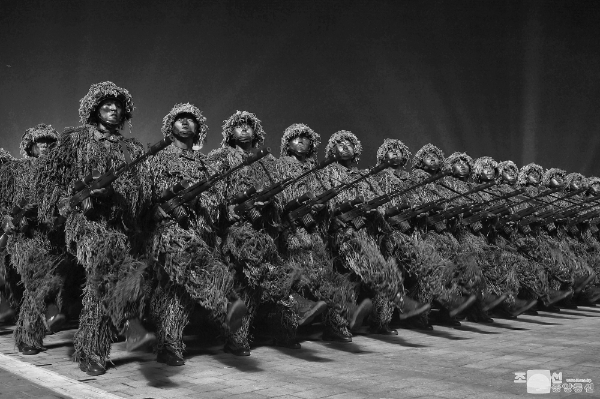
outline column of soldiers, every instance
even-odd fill
[[[459,325],[461,319],[491,324],[490,314],[510,319],[524,313],[595,304],[600,298],[600,179],[531,164],[518,169],[512,161],[498,162],[487,156],[475,160],[465,153],[445,154],[431,143],[424,146],[413,155],[399,139],[386,139],[377,152],[377,165],[364,171],[356,167],[363,147],[355,134],[342,130],[332,135],[325,147],[325,159],[317,160],[321,136],[305,124],[293,124],[283,132],[279,159],[263,146],[266,134],[256,114],[238,111],[223,123],[221,147],[207,154],[201,151],[209,129],[200,109],[188,103],[175,105],[162,121],[163,139],[146,150],[136,139],[122,137],[121,130],[133,117],[134,105],[130,92],[108,81],[93,85],[79,104],[80,126],[59,133],[45,123],[26,130],[22,139],[20,160],[0,148],[0,207],[2,214],[0,281],[0,322],[15,320],[14,344],[25,356],[42,352],[44,335],[59,331],[67,319],[80,319],[74,338],[75,358],[81,370],[92,376],[105,374],[112,342],[124,336],[128,352],[154,346],[158,361],[173,366],[184,365],[184,329],[201,328],[225,339],[225,351],[237,356],[249,356],[253,335],[269,335],[274,345],[298,349],[297,329],[321,319],[324,340],[346,343],[364,323],[372,334],[396,335],[392,320],[410,328],[430,330],[433,324]]]

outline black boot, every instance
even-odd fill
[[[224,351],[227,353],[230,353],[236,356],[250,356],[250,350],[241,345],[237,345],[231,342],[227,342],[224,347]]]
[[[156,338],[155,334],[147,331],[142,325],[139,319],[135,318],[133,319],[129,319],[126,324],[127,330],[125,334],[126,340],[126,350],[130,352],[143,350],[144,347],[154,344],[156,342]]]
[[[317,301],[317,302],[309,300],[298,294],[293,294],[293,296],[296,301],[298,305],[297,310],[299,317],[298,326],[305,326],[311,324],[314,319],[318,316],[322,314],[327,308],[326,302],[322,301]]]
[[[364,318],[369,315],[373,307],[371,299],[365,298],[361,303],[356,306],[349,306],[350,312],[348,320],[349,324],[348,327],[350,331],[358,329],[362,325]]]
[[[100,364],[94,361],[90,360],[82,360],[79,364],[80,370],[87,373],[88,375],[93,376],[97,376],[105,374],[106,370],[106,368]]]
[[[47,326],[50,331],[54,333],[60,331],[60,328],[65,324],[66,318],[64,314],[60,313],[56,304],[52,303],[47,306],[45,315],[46,319]]]
[[[324,330],[321,338],[325,341],[330,341],[343,343],[347,343],[352,342],[352,335],[349,330],[345,327],[341,328],[335,328],[327,326]]]
[[[483,303],[483,309],[486,313],[490,311],[502,303],[508,298],[508,294],[506,293],[503,294],[499,296],[489,293],[484,296]]]
[[[537,299],[526,300],[517,298],[516,297],[514,306],[511,307],[510,312],[515,318],[519,315],[520,315],[531,310],[538,303]]]
[[[247,315],[248,311],[247,307],[241,299],[238,299],[233,302],[228,302],[227,309],[226,322],[228,326],[231,333],[234,334],[237,332],[242,325],[242,321],[243,317]]]
[[[430,310],[432,305],[428,303],[424,304],[414,300],[404,294],[403,299],[403,305],[402,312],[399,313],[399,320],[405,320],[414,317],[418,316]]]
[[[173,351],[167,348],[164,348],[158,352],[157,357],[157,361],[160,363],[164,363],[170,366],[181,366],[185,364],[183,358],[179,356]]]

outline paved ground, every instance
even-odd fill
[[[482,325],[466,322],[459,328],[436,327],[434,331],[426,333],[401,329],[398,336],[358,335],[351,344],[334,344],[320,341],[318,330],[308,331],[301,350],[280,349],[263,345],[253,348],[251,357],[239,358],[224,353],[220,345],[203,345],[189,336],[185,366],[175,368],[158,364],[151,353],[132,354],[125,352],[123,343],[113,344],[113,365],[104,376],[90,377],[80,371],[71,360],[73,329],[46,338],[47,351],[35,356],[23,356],[14,350],[10,327],[0,327],[0,398],[59,398],[64,397],[87,398],[266,398],[483,398],[505,398],[528,396],[526,384],[514,382],[516,373],[534,369],[561,372],[564,385],[567,378],[592,379],[594,392],[570,393],[549,393],[553,397],[600,397],[600,307],[518,317],[512,321],[498,319],[493,325]]]

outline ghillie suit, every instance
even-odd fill
[[[350,305],[356,302],[354,287],[346,276],[335,270],[333,260],[324,240],[324,222],[327,217],[321,217],[314,228],[309,231],[303,226],[292,225],[284,222],[285,227],[280,236],[280,251],[285,257],[285,262],[290,264],[289,268],[301,270],[302,277],[294,288],[303,296],[315,300],[321,300],[327,303],[328,308],[324,316],[325,328],[347,337],[351,337],[348,327],[347,317]],[[317,150],[319,143],[319,135],[307,126],[302,124],[296,124],[287,128],[281,140],[281,153],[277,163],[278,174],[283,178],[294,178],[308,171],[315,166]],[[291,185],[281,193],[281,201],[285,204],[309,192],[318,194],[322,189],[312,173]],[[292,139],[302,135],[309,138],[311,145],[305,162],[300,161],[289,153],[288,144]]]
[[[473,321],[484,321],[487,317],[483,309],[483,299],[491,295],[497,297],[507,294],[508,305],[513,303],[520,287],[517,279],[516,264],[524,259],[517,259],[518,255],[490,243],[489,236],[490,230],[489,221],[480,221],[477,226],[465,226],[461,223],[453,232],[463,247],[463,250],[473,255],[482,273],[483,281],[483,291],[478,292],[478,299],[472,308],[467,311],[467,317]],[[491,168],[496,172],[498,165],[491,157],[480,157],[474,163],[465,153],[461,157],[468,157],[467,161],[471,168],[471,183],[455,180],[456,184],[463,186],[460,191],[485,183],[482,179],[484,168]],[[498,197],[509,192],[496,185],[468,196],[478,203],[487,202],[496,205]]]
[[[5,247],[0,254],[0,314],[18,314],[19,305],[22,299],[23,289],[20,283],[20,276],[14,267],[10,262],[10,258]],[[6,217],[9,216],[12,210],[15,190],[15,170],[18,163],[10,153],[2,148],[0,148],[0,211],[1,221],[4,223]]]
[[[551,247],[546,246],[546,250],[541,246],[537,235],[532,231],[525,231],[518,227],[518,223],[505,223],[501,221],[502,225],[496,230],[493,236],[493,242],[511,254],[515,249],[520,256],[517,265],[517,277],[519,285],[518,297],[527,300],[539,298],[546,303],[549,299],[548,273],[546,269],[548,258],[552,259],[555,251],[547,251]],[[543,178],[543,168],[536,164],[530,163],[519,170],[515,188],[525,188],[524,196],[518,196],[514,199],[508,200],[506,204],[511,204],[511,209],[514,214],[531,206],[539,206],[543,202],[528,201],[522,202],[526,199],[533,197],[540,193],[538,187],[528,184],[528,175],[534,173]],[[502,173],[503,168],[517,168],[511,161],[499,162],[499,172]],[[560,263],[560,259],[556,259],[556,263]]]
[[[382,251],[386,257],[395,259],[403,273],[404,283],[408,296],[422,303],[430,303],[435,299],[450,298],[450,293],[447,289],[444,277],[449,270],[455,269],[453,263],[441,255],[434,246],[424,240],[419,229],[414,229],[412,233],[408,229],[404,230],[395,225],[390,234],[382,240]],[[412,174],[404,170],[387,168],[374,177],[381,190],[388,193],[398,190],[405,190],[419,182]],[[408,161],[411,155],[407,148],[400,140],[386,139],[383,145],[378,149],[377,156],[378,165],[384,161],[386,155],[390,150],[402,153],[402,158]],[[419,204],[421,200],[418,195],[423,192],[423,187],[414,189],[384,205],[386,209],[407,203],[413,205]],[[423,326],[428,325],[429,310],[418,317]]]
[[[575,228],[569,228],[564,222],[550,225],[546,224],[540,231],[540,236],[547,236],[551,239],[556,240],[559,244],[555,245],[561,250],[561,256],[564,260],[554,267],[549,269],[550,289],[557,290],[567,290],[572,288],[576,280],[583,279],[594,273],[591,264],[596,261],[596,256],[588,254],[588,245],[583,241],[579,239],[579,230]],[[547,186],[554,175],[564,179],[565,185],[565,191],[554,195],[559,198],[573,189],[572,185],[576,183],[578,187],[587,188],[587,179],[579,173],[571,173],[567,175],[565,171],[558,169],[550,169],[544,175],[543,184]],[[554,201],[547,209],[559,211],[575,205],[585,198],[585,194],[578,194],[566,199]],[[590,210],[589,206],[583,206],[586,212]]]
[[[434,265],[438,265],[432,277],[436,279],[429,283],[435,289],[440,291],[434,293],[436,301],[447,309],[453,308],[455,299],[467,293],[472,294],[479,292],[482,288],[483,282],[481,270],[477,264],[475,252],[463,244],[447,229],[440,232],[428,227],[426,217],[414,221],[416,239],[421,240],[427,245],[433,247],[443,262],[435,259]],[[415,191],[412,198],[414,205],[420,205],[454,197],[458,195],[442,185],[451,187],[460,192],[464,192],[468,190],[462,182],[450,176],[446,176]],[[439,159],[444,160],[442,150],[428,143],[416,153],[413,159],[413,169],[411,173],[411,179],[415,182],[421,182],[432,175],[424,169],[424,159],[431,153]],[[462,198],[446,203],[445,207],[452,207],[464,204],[466,200]],[[447,169],[455,157],[451,157],[449,161],[445,161],[444,165]]]
[[[386,259],[381,252],[377,239],[390,229],[382,216],[377,211],[366,218],[366,227],[357,230],[350,226],[340,225],[334,220],[331,228],[330,243],[339,270],[343,273],[350,273],[352,279],[356,284],[356,298],[369,297],[373,302],[373,311],[370,317],[371,328],[375,331],[384,331],[388,329],[395,307],[401,307],[404,291],[402,275],[394,259]],[[361,171],[354,167],[348,168],[336,162],[328,166],[320,173],[315,175],[321,188],[319,192],[324,191],[354,180],[368,172]],[[344,191],[328,203],[331,213],[339,203],[353,200],[360,195],[366,201],[383,194],[376,182],[373,178],[368,178]],[[329,140],[325,152],[326,157],[333,156],[335,145],[344,140],[349,141],[354,147],[355,156],[353,161],[357,162],[362,151],[360,142],[353,133],[346,131],[340,131],[333,134]]]
[[[131,118],[133,103],[127,90],[118,87],[110,81],[93,85],[80,103],[80,120],[84,125],[73,128],[66,128],[60,138],[60,144],[48,157],[48,169],[38,175],[39,181],[56,186],[58,190],[45,208],[48,214],[53,207],[58,207],[61,214],[66,217],[65,230],[67,249],[85,269],[86,279],[79,327],[74,337],[75,359],[82,365],[93,361],[104,368],[109,357],[111,343],[116,332],[125,330],[128,319],[139,317],[143,314],[147,285],[145,278],[147,263],[131,255],[131,240],[140,233],[138,223],[142,211],[148,207],[150,184],[139,172],[139,165],[125,173],[111,185],[105,197],[91,197],[95,217],[88,218],[81,211],[70,209],[68,201],[72,194],[71,187],[75,181],[82,180],[94,171],[103,173],[143,154],[143,147],[137,140],[125,138],[119,134],[104,133],[91,123],[96,123],[96,110],[101,102],[108,98],[116,98],[122,103],[126,121]]]
[[[31,155],[31,147],[37,140],[44,139],[57,140],[58,135],[52,126],[41,124],[26,130],[21,143],[21,151],[25,158],[12,163],[11,167],[14,178],[13,206],[19,206],[24,209],[31,208],[30,212],[18,222],[19,216],[13,215],[10,223],[16,223],[14,234],[9,236],[7,250],[11,262],[19,273],[24,290],[19,315],[14,333],[15,343],[19,348],[28,348],[35,353],[43,348],[43,339],[49,329],[45,318],[46,304],[58,295],[58,307],[63,307],[60,294],[63,288],[67,261],[63,253],[64,243],[61,231],[56,231],[55,215],[41,214],[39,205],[46,202],[52,194],[52,186],[36,186],[36,176],[47,167],[47,156],[37,158]]]
[[[235,291],[248,307],[248,314],[242,319],[242,326],[236,333],[227,335],[226,349],[235,353],[239,350],[249,351],[251,336],[251,327],[255,327],[259,306],[265,322],[261,327],[274,334],[276,340],[283,342],[291,342],[295,340],[298,321],[296,310],[297,305],[291,294],[291,287],[299,276],[296,271],[286,269],[278,253],[275,241],[279,222],[280,208],[277,198],[259,210],[262,215],[261,221],[253,223],[245,219],[235,221],[231,210],[226,204],[253,186],[259,190],[281,180],[276,168],[276,158],[269,156],[242,168],[223,181],[223,196],[226,200],[221,204],[219,226],[223,236],[221,248],[224,259],[229,265],[234,274]],[[219,171],[226,171],[240,164],[248,155],[245,151],[230,144],[234,128],[242,123],[249,123],[254,129],[254,140],[251,146],[256,149],[263,143],[265,134],[260,121],[254,114],[244,111],[238,111],[223,124],[223,142],[220,148],[213,151],[207,156]]]
[[[211,317],[219,324],[223,326],[227,308],[227,297],[233,289],[233,277],[220,259],[217,249],[217,237],[213,221],[217,219],[219,206],[224,200],[219,186],[215,185],[192,203],[185,205],[185,211],[189,218],[191,226],[186,229],[181,227],[176,219],[169,217],[155,222],[149,229],[151,233],[148,241],[147,250],[150,258],[154,260],[153,280],[158,284],[153,292],[149,311],[157,329],[157,348],[160,353],[165,348],[181,358],[185,347],[183,340],[183,331],[196,304],[208,310]],[[187,179],[192,184],[213,175],[206,157],[199,150],[179,148],[172,145],[147,161],[148,173],[143,174],[151,180],[152,204],[160,204],[162,192]],[[206,136],[206,121],[199,109],[190,104],[177,104],[163,120],[162,132],[164,136],[170,135],[173,123],[178,115],[185,113],[193,115],[198,124],[199,134],[192,148],[200,149]]]
[[[600,243],[598,236],[597,217],[580,224],[578,227],[578,234],[573,234],[588,248],[585,252],[588,264],[593,270],[595,274],[595,278],[589,282],[589,286],[600,285]],[[588,192],[588,196],[593,195],[591,191],[592,185],[600,185],[600,178],[596,177],[590,177],[586,179],[586,184],[589,189]],[[600,211],[600,201],[589,204],[587,209],[596,211]],[[569,178],[573,175],[579,175],[577,174],[568,174],[565,183],[570,184]],[[573,179],[580,176],[573,176]]]

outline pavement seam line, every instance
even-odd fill
[[[45,388],[66,396],[77,399],[122,399],[122,397],[115,395],[101,389],[88,385],[46,369],[38,367],[29,363],[21,361],[16,358],[9,356],[0,353],[0,368],[17,375]]]

